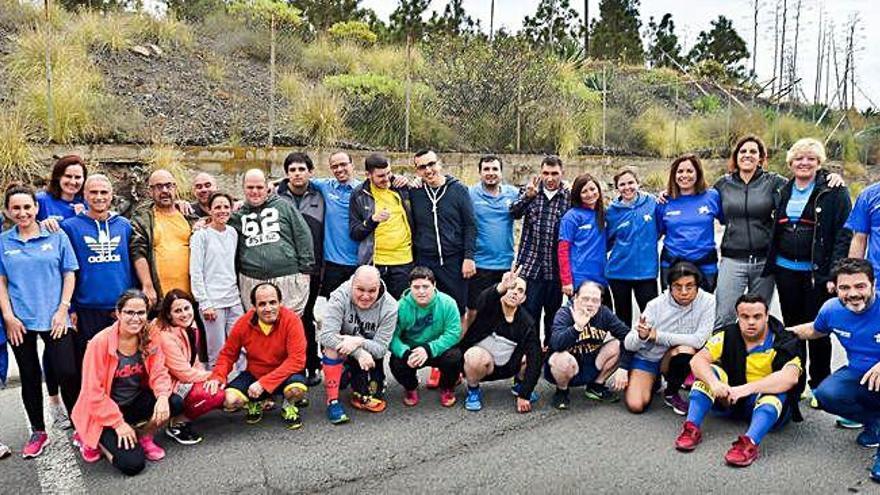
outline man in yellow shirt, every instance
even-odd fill
[[[368,156],[365,160],[365,168],[368,179],[355,189],[351,197],[349,208],[349,221],[351,238],[360,243],[358,251],[358,264],[374,264],[379,270],[387,290],[392,297],[399,299],[403,291],[409,287],[409,274],[413,267],[412,236],[412,218],[408,191],[404,188],[399,189],[392,186],[393,177],[388,159],[383,155],[376,153]]]

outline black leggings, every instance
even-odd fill
[[[316,339],[316,333],[314,309],[321,285],[320,277],[310,277],[309,296],[303,311],[302,320],[307,343],[306,356],[306,364],[305,369],[311,372],[315,372],[320,369],[321,360],[318,354],[318,347]]]
[[[824,302],[831,297],[825,286],[812,287],[812,273],[788,270],[777,266],[775,274],[776,284],[779,296],[780,307],[785,326],[789,327],[813,321]],[[801,342],[802,347],[808,354],[809,386],[814,390],[819,386],[821,382],[831,374],[832,344],[829,335],[818,339]]]
[[[634,293],[639,309],[643,311],[649,301],[657,297],[658,293],[657,283],[656,279],[632,280],[610,279],[608,280],[613,300],[613,305],[614,311],[618,318],[628,327],[632,327],[632,317],[633,313],[632,302],[632,297]]]
[[[118,447],[118,436],[114,428],[104,427],[99,440],[100,445],[112,455],[112,465],[125,475],[132,476],[138,474],[144,469],[146,460],[144,452],[138,441],[132,449],[125,449]],[[121,412],[126,423],[133,427],[138,424],[149,420],[152,416],[156,401],[154,394],[149,390],[143,390],[134,401],[126,405],[119,406]],[[170,417],[179,416],[183,411],[183,399],[174,393],[169,399]]]
[[[461,367],[462,353],[458,347],[452,347],[441,355],[432,357],[426,360],[422,367],[435,367],[439,369],[441,373],[439,387],[442,389],[452,389],[457,381]],[[410,367],[405,359],[392,355],[390,359],[390,365],[391,373],[400,384],[408,391],[416,390],[418,386],[417,369]]]
[[[40,332],[26,331],[22,343],[11,348],[18,364],[21,381],[21,395],[32,430],[37,431],[46,431],[43,408],[42,374],[37,344],[38,335],[43,340],[48,357],[47,366],[52,368],[59,385],[62,399],[69,414],[78,399],[80,387],[80,377],[77,364],[73,333],[69,331],[59,339],[53,339],[49,332]]]

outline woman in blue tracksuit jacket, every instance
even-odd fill
[[[606,231],[609,254],[606,266],[606,275],[612,295],[615,314],[628,326],[632,324],[632,298],[634,294],[640,310],[644,310],[647,303],[658,296],[657,277],[659,268],[657,244],[659,227],[656,214],[657,202],[655,197],[639,190],[639,181],[635,171],[628,168],[619,172],[614,176],[613,181],[619,195],[608,208],[606,214]]]

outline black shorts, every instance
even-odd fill
[[[467,309],[477,309],[479,298],[483,291],[489,287],[494,286],[501,282],[502,277],[506,270],[496,270],[482,269],[478,268],[474,276],[467,280],[468,288]]]
[[[358,267],[354,266],[342,265],[327,261],[325,261],[324,265],[321,289],[321,295],[328,298],[333,291],[350,279]]]
[[[486,382],[509,379],[517,375],[522,368],[523,362],[522,356],[514,354],[507,363],[500,365],[495,365],[491,374],[488,375],[481,380],[482,382]]]
[[[306,392],[309,389],[305,384],[305,375],[298,373],[290,376],[272,393],[265,392],[256,400],[264,400],[276,394],[281,394],[291,387],[299,388]],[[258,379],[250,373],[246,371],[242,371],[233,381],[227,384],[227,390],[234,390],[241,394],[245,400],[250,400],[248,393],[248,388]]]

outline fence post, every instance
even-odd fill
[[[521,149],[521,81],[519,77],[517,79],[516,104],[516,144],[515,148],[518,153]]]
[[[405,97],[405,124],[404,147],[404,151],[409,151],[410,125],[411,99],[411,35],[408,31],[406,38],[406,74]]]
[[[607,148],[606,144],[607,118],[607,66],[603,66],[602,93],[602,122],[603,120],[602,129],[602,151],[603,157],[606,157],[606,152]]]
[[[270,20],[270,95],[269,118],[269,128],[268,147],[274,147],[275,119],[276,87],[276,27],[275,14],[272,12]]]
[[[674,88],[674,94],[673,125],[673,147],[674,145],[673,154],[675,155],[679,154],[680,149],[678,143],[678,139],[677,135],[679,118],[678,120],[679,100],[679,88],[678,83],[675,83]]]
[[[47,34],[47,40],[45,51],[46,79],[47,87],[46,91],[47,105],[47,136],[50,143],[53,139],[54,129],[54,109],[52,89],[52,68],[50,52],[51,48],[48,39],[49,34],[51,34],[50,7],[50,0],[44,0],[44,5]]]

